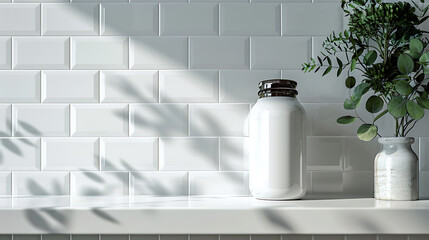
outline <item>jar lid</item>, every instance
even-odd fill
[[[295,89],[297,86],[297,82],[293,80],[285,79],[267,79],[269,80],[264,80],[260,82],[259,82],[258,86],[260,90],[276,88],[288,88]]]
[[[298,95],[298,91],[296,90],[297,84],[297,82],[292,80],[286,79],[270,79],[259,82],[258,86],[259,88],[258,94],[259,98],[270,97],[278,96],[295,97]]]

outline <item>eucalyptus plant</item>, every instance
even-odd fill
[[[348,29],[337,34],[333,32],[323,43],[323,49],[320,55],[303,64],[303,71],[308,72],[317,72],[323,68],[323,77],[337,67],[337,77],[347,70],[347,77],[345,81],[345,86],[350,89],[350,97],[345,100],[344,109],[354,111],[352,114],[338,118],[337,123],[342,124],[349,124],[357,120],[361,121],[362,125],[357,129],[357,135],[361,140],[370,141],[378,135],[377,121],[388,113],[395,118],[396,124],[394,136],[399,137],[405,137],[419,120],[424,117],[424,109],[429,109],[429,85],[424,75],[429,73],[429,53],[425,50],[429,43],[428,39],[422,35],[427,32],[419,29],[419,25],[423,23],[428,18],[427,14],[429,6],[424,7],[424,0],[419,3],[396,2],[388,3],[377,0],[341,0],[341,7],[349,20]],[[360,105],[362,99],[365,94],[371,94],[365,103],[365,110],[374,115],[370,122],[362,118],[356,110]],[[360,83],[351,75],[353,71],[357,71],[364,77]],[[333,66],[336,61],[337,66]]]

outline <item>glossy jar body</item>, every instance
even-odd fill
[[[419,195],[418,176],[418,158],[410,146],[414,142],[414,138],[404,137],[393,137],[391,138],[379,138],[378,140],[382,147],[381,151],[376,155],[374,166],[375,170],[374,175],[374,198],[381,200],[417,200]]]
[[[289,200],[302,198],[305,194],[305,140],[304,131],[305,113],[302,106],[295,97],[275,96],[277,97],[268,97],[259,99],[250,112],[249,125],[250,151],[249,150],[250,164],[250,170],[249,177],[251,194],[258,199],[277,200]]]

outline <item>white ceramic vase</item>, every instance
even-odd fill
[[[382,146],[381,150],[377,155],[375,159],[374,170],[374,198],[380,200],[418,200],[418,158],[410,146],[414,142],[414,138],[406,137],[392,137],[390,138],[379,138],[378,141]]]

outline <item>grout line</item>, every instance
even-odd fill
[[[15,58],[14,57],[15,53],[14,48],[15,48],[14,44],[15,46],[14,41],[15,37],[11,37],[11,58],[10,56],[11,62],[11,70],[15,69],[14,68],[14,64],[15,66],[14,62]]]

